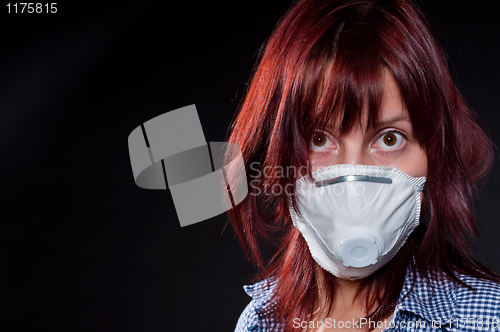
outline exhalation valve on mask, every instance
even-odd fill
[[[383,266],[396,254],[419,223],[421,203],[420,194],[426,181],[425,177],[412,177],[393,167],[382,167],[366,165],[334,165],[312,173],[313,181],[307,176],[297,180],[295,193],[299,211],[296,211],[290,203],[289,208],[294,226],[298,228],[308,244],[312,256],[321,267],[336,276],[345,279],[358,279],[368,276]]]
[[[339,240],[335,250],[335,254],[342,262],[347,267],[351,267],[350,266],[358,268],[365,267],[376,263],[382,253],[383,243],[384,243],[382,238],[378,233],[365,229],[362,228],[358,229],[354,229],[346,231],[339,236]]]

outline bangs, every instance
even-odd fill
[[[379,109],[384,91],[386,76],[390,72],[383,58],[382,42],[373,27],[384,23],[373,20],[380,20],[380,15],[371,15],[370,5],[356,7],[347,14],[340,13],[345,19],[317,42],[312,48],[307,58],[302,80],[305,83],[301,92],[305,107],[301,107],[301,121],[304,125],[303,130],[306,139],[310,138],[315,129],[323,129],[330,124],[334,123],[339,135],[345,135],[356,125],[361,125],[364,116],[368,126],[376,126],[379,119]]]
[[[348,134],[355,125],[373,127],[377,126],[379,121],[380,107],[385,88],[387,69],[377,62],[369,67],[361,61],[356,65],[334,60],[329,70],[325,71],[325,78],[315,84],[319,86],[316,102],[308,109],[304,109],[304,131],[308,137],[317,129],[325,129],[329,124],[333,124],[337,131],[336,133],[342,136]]]

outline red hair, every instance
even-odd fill
[[[312,313],[316,292],[315,263],[301,234],[292,224],[288,210],[288,197],[283,189],[267,196],[271,189],[292,187],[300,174],[292,176],[271,176],[261,170],[292,167],[299,169],[307,167],[311,135],[315,128],[323,127],[334,118],[341,119],[340,134],[346,134],[359,119],[364,105],[369,108],[369,124],[378,122],[378,110],[384,87],[384,70],[390,72],[398,85],[412,122],[414,135],[426,152],[428,161],[426,196],[422,217],[425,221],[411,235],[404,246],[387,265],[363,280],[358,294],[367,293],[366,302],[372,319],[383,319],[394,310],[408,266],[427,278],[435,278],[441,271],[457,283],[463,284],[455,275],[456,271],[483,278],[498,280],[496,275],[474,259],[468,243],[477,233],[472,200],[479,183],[491,168],[493,160],[493,146],[451,79],[443,51],[434,37],[424,16],[413,2],[402,0],[304,0],[294,4],[281,21],[261,51],[260,61],[254,71],[250,86],[240,107],[229,141],[240,146],[249,175],[258,181],[250,181],[249,194],[241,204],[228,213],[243,250],[261,270],[259,278],[277,278],[276,306],[271,315],[278,321],[286,323],[286,330],[292,330],[291,323],[296,316],[304,320]],[[276,254],[270,258],[262,254],[267,245],[276,250]],[[333,297],[334,278],[327,273],[327,285]]]

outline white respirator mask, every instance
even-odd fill
[[[421,204],[420,194],[426,181],[425,177],[412,177],[395,168],[364,165],[352,165],[345,164],[330,166],[312,173],[313,181],[307,176],[300,178],[296,183],[295,193],[299,212],[295,210],[290,202],[289,209],[294,226],[298,228],[307,242],[312,256],[321,267],[339,278],[352,280],[363,278],[375,272],[393,258],[419,223]]]

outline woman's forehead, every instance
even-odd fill
[[[410,116],[399,88],[393,76],[386,71],[384,82],[384,91],[383,93],[377,121],[380,125],[388,122],[392,122],[396,120],[410,120]]]

